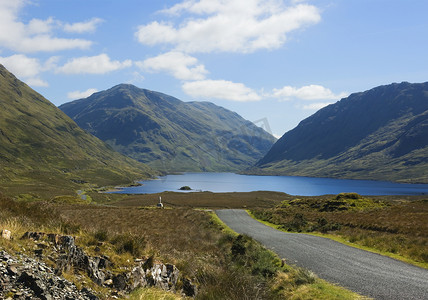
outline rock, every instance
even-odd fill
[[[28,287],[34,292],[37,297],[42,298],[46,298],[47,288],[44,284],[41,279],[29,271],[24,271],[19,278],[18,281],[24,284],[24,286]]]
[[[3,239],[10,240],[11,238],[11,231],[7,230],[8,229],[3,229],[1,232],[1,236]]]
[[[65,235],[46,234],[38,232],[26,232],[22,238],[28,238],[37,241],[45,239],[56,246],[53,247],[57,253],[56,259],[50,259],[56,262],[56,267],[55,272],[51,272],[58,276],[65,272],[72,270],[85,272],[92,281],[99,285],[116,289],[119,293],[128,292],[140,287],[157,287],[165,291],[180,292],[187,296],[194,297],[197,293],[197,287],[188,279],[180,276],[180,272],[174,265],[170,264],[155,263],[152,255],[146,259],[136,259],[134,268],[119,274],[114,274],[106,269],[113,265],[107,256],[96,257],[92,257],[86,254],[81,247],[76,246],[74,237]],[[37,277],[31,273],[21,273],[18,269],[11,267],[4,272],[15,273],[27,287],[31,288],[33,293],[40,293],[43,288],[42,282]],[[65,281],[58,280],[55,284],[65,291],[70,288]],[[43,252],[43,246],[42,249],[36,249],[35,252],[39,258]],[[177,289],[177,283],[180,277],[183,284],[181,289]],[[39,296],[44,299],[48,299],[51,295],[47,293]],[[86,298],[81,299],[92,299],[93,294],[88,294],[84,291]],[[43,271],[46,266],[42,266],[37,269],[32,268],[29,270],[36,270]],[[0,261],[7,259],[6,255],[2,258],[0,254]],[[57,297],[52,293],[52,297]]]
[[[8,273],[10,276],[14,276],[19,275],[19,272],[17,266],[19,265],[15,264],[11,264],[13,265],[8,265],[7,269]]]
[[[182,291],[183,294],[188,297],[194,297],[197,295],[197,291],[196,287],[189,279],[185,278],[182,281],[183,284]]]
[[[85,290],[79,291],[74,284],[66,280],[55,275],[52,269],[42,262],[37,259],[31,258],[21,254],[18,256],[13,256],[4,251],[0,251],[0,299],[7,299],[12,292],[14,299],[40,299],[44,300],[59,299],[65,299],[70,300],[74,299],[87,300],[94,300],[99,299],[90,290]]]
[[[122,273],[123,274],[118,274],[117,276],[113,277],[113,287],[114,287],[119,290],[123,290],[127,289],[128,285],[127,283],[128,279],[126,274]]]
[[[35,255],[41,258],[43,255],[43,249],[38,249],[34,250]]]
[[[39,232],[27,232],[20,238],[23,239],[31,239],[35,241],[41,240],[46,234]]]
[[[104,284],[104,285],[108,286],[112,286],[113,284],[113,280],[111,279],[109,279],[105,281]]]
[[[56,234],[49,234],[47,235],[48,241],[49,241],[55,245],[57,245],[58,244],[60,239],[60,235]]]

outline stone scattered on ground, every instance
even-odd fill
[[[1,232],[1,237],[4,239],[10,240],[11,238],[11,232],[9,230],[5,229],[4,228]]]
[[[35,242],[34,259],[24,255],[14,256],[10,255],[4,251],[0,251],[0,299],[11,297],[15,299],[98,299],[93,292],[87,289],[78,290],[75,285],[60,277],[65,272],[82,271],[97,285],[110,289],[112,294],[126,294],[139,287],[156,287],[166,291],[177,292],[192,297],[196,295],[197,289],[188,278],[181,276],[179,270],[173,265],[154,262],[152,257],[136,260],[134,266],[119,273],[111,271],[112,263],[107,256],[99,256],[93,257],[88,255],[79,247],[75,243],[74,237],[66,235],[50,234],[38,232],[26,232],[21,239],[31,239]],[[51,268],[41,261],[45,258],[46,253],[49,253],[49,260],[57,267]]]
[[[4,251],[0,251],[0,299],[40,299],[44,300],[57,299],[62,299],[69,300],[76,299],[87,300],[85,299],[94,300],[99,298],[89,289],[84,288],[80,290],[72,283],[56,275],[54,270],[38,259],[29,257],[23,254],[18,254],[13,256]]]

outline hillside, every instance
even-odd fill
[[[31,186],[30,190],[34,192],[40,189],[59,188],[86,182],[98,185],[125,183],[148,176],[153,173],[148,167],[114,151],[99,139],[87,133],[81,129],[68,117],[54,105],[29,87],[0,65],[0,186],[6,190],[12,186],[17,187],[23,192],[26,186]]]
[[[277,174],[305,176],[403,181],[404,182],[428,182],[428,113],[428,83],[414,84],[403,82],[374,88],[364,92],[354,94],[322,109],[310,117],[304,120],[295,128],[282,136],[262,160],[258,162],[253,172],[265,174]]]
[[[147,164],[152,167],[165,172],[184,171],[237,171],[253,165],[268,151],[275,141],[274,137],[237,114],[208,102],[184,102],[173,97],[161,93],[138,88],[132,85],[120,84],[108,90],[96,93],[89,97],[61,105],[60,109],[68,115],[81,127],[106,142],[117,151]]]

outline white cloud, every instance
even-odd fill
[[[27,28],[27,33],[31,35],[42,34],[48,34],[52,31],[52,27],[54,23],[54,22],[53,18],[48,18],[47,20],[33,19],[28,23]]]
[[[126,60],[122,62],[118,61],[112,61],[107,54],[99,54],[101,55],[88,57],[88,56],[70,59],[64,66],[58,68],[57,72],[61,73],[70,74],[82,74],[86,73],[91,74],[103,74],[125,68],[132,66],[132,60]]]
[[[162,12],[170,14],[186,14],[184,21],[176,26],[172,23],[156,21],[139,27],[136,36],[140,43],[147,45],[170,44],[176,50],[189,53],[204,52],[231,52],[244,53],[253,52],[260,49],[274,49],[282,46],[285,42],[289,33],[320,21],[320,12],[315,6],[304,4],[295,4],[291,6],[285,6],[281,1],[273,0],[202,0],[198,1],[186,0]]]
[[[305,110],[318,110],[331,104],[333,104],[330,102],[322,102],[318,103],[314,103],[306,105],[305,104],[302,108]]]
[[[47,82],[42,79],[38,77],[33,77],[35,78],[29,78],[26,80],[25,81],[27,85],[35,87],[47,87],[50,85]]]
[[[296,98],[304,100],[338,100],[348,95],[345,93],[335,94],[329,89],[319,85],[310,85],[297,88],[290,86],[285,86],[280,89],[274,89],[272,96],[278,98],[285,100],[289,100],[291,98]]]
[[[48,83],[40,78],[40,73],[48,68],[48,62],[50,63],[51,60],[47,60],[49,61],[44,65],[41,64],[37,58],[31,58],[21,54],[17,54],[7,57],[0,57],[0,63],[2,64],[11,72],[16,76],[27,83],[29,85],[33,86],[44,87],[48,86]]]
[[[77,99],[86,98],[92,95],[93,93],[98,92],[98,90],[93,88],[91,88],[87,90],[82,92],[80,91],[73,91],[68,93],[67,96],[69,99],[73,100]]]
[[[33,19],[27,24],[18,20],[19,11],[30,1],[20,0],[0,0],[0,46],[11,50],[26,53],[30,53],[43,51],[48,52],[70,49],[86,49],[90,47],[93,42],[82,39],[70,39],[60,38],[53,36],[53,28],[59,24],[51,18],[45,20]]]
[[[198,64],[198,60],[195,58],[186,54],[179,52],[173,51],[151,58],[145,60],[141,62],[136,62],[137,66],[146,71],[153,72],[165,72],[170,74],[176,78],[182,80],[200,80],[205,79],[205,76],[208,72],[202,64]]]
[[[255,91],[241,83],[235,83],[230,81],[220,80],[204,80],[200,81],[187,82],[183,84],[182,88],[185,93],[195,98],[210,99],[214,98],[219,99],[243,102],[254,101],[261,100],[261,97]]]
[[[103,20],[99,18],[94,18],[90,20],[85,22],[79,22],[71,24],[65,24],[64,27],[64,31],[72,33],[76,33],[95,32],[96,29],[99,24],[103,22]]]

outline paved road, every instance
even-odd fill
[[[285,233],[271,228],[255,220],[248,215],[245,210],[231,209],[227,210],[217,210],[216,212],[220,219],[236,232],[249,235],[260,242],[286,260],[288,264],[293,264],[311,270],[321,278],[349,289],[362,295],[377,299],[386,299],[390,300],[401,299],[428,299],[428,270],[420,268],[383,256],[347,246],[328,239],[302,234]]]

